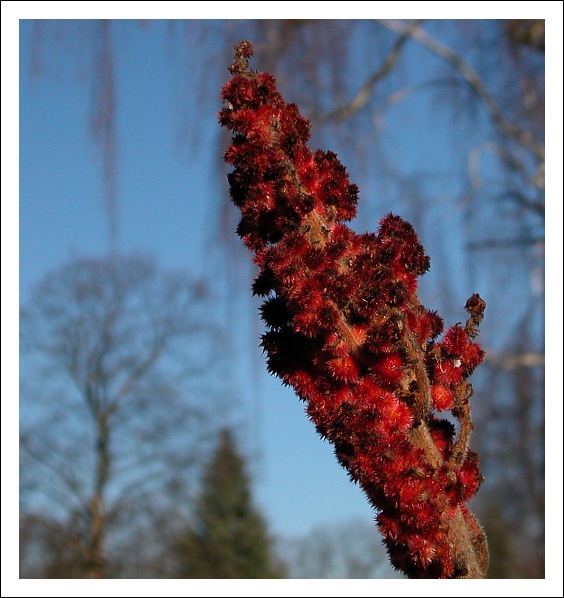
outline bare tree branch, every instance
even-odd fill
[[[329,120],[342,120],[348,118],[358,111],[366,105],[375,87],[384,77],[388,75],[399,59],[403,47],[411,36],[412,31],[418,28],[423,21],[421,20],[414,20],[406,29],[395,42],[390,52],[378,70],[370,76],[354,98],[348,103],[332,111],[320,119],[322,123]]]
[[[542,353],[526,353],[506,355],[496,355],[491,353],[491,352],[486,355],[486,362],[490,364],[492,367],[505,370],[514,370],[522,368],[542,367],[545,363],[545,355]]]
[[[447,46],[441,43],[420,28],[415,28],[400,21],[392,20],[377,20],[381,25],[401,35],[414,39],[436,55],[448,62],[457,70],[473,91],[482,101],[494,125],[500,134],[516,141],[526,148],[540,160],[544,162],[545,154],[544,144],[537,139],[531,132],[524,130],[516,124],[508,122],[504,117],[500,108],[494,98],[488,91],[484,82],[477,72],[458,54]]]
[[[485,239],[473,242],[469,242],[466,246],[468,250],[483,250],[495,248],[502,248],[524,246],[532,246],[540,243],[544,243],[544,238],[527,236],[525,237],[502,239]]]
[[[520,191],[513,190],[505,193],[500,196],[499,195],[499,199],[510,199],[515,201],[523,207],[536,213],[543,217],[545,213],[545,206],[543,201],[537,200],[537,201],[528,198]]]
[[[44,453],[32,447],[30,441],[29,435],[25,434],[20,437],[20,447],[28,457],[39,464],[46,470],[61,482],[67,491],[62,491],[55,485],[48,490],[44,490],[55,496],[55,500],[60,504],[66,498],[70,495],[76,500],[77,505],[83,504],[85,500],[83,493],[81,491],[80,483],[73,474],[67,475],[62,467],[57,467],[52,464],[45,458]],[[48,485],[48,480],[44,480],[45,484]]]

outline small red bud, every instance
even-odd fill
[[[452,391],[445,387],[439,384],[437,384],[432,387],[431,392],[433,403],[433,407],[439,411],[448,410],[452,409],[454,399]]]
[[[328,360],[327,366],[331,374],[336,380],[340,380],[348,383],[358,381],[359,377],[359,370],[355,359],[350,356],[344,356]]]
[[[393,353],[376,359],[370,370],[376,379],[388,385],[397,385],[403,377],[403,362],[399,354]]]

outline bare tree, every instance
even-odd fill
[[[492,358],[483,391],[484,402],[477,425],[478,440],[484,451],[483,460],[486,465],[485,475],[493,481],[486,486],[486,496],[479,513],[487,531],[491,530],[497,544],[494,548],[502,549],[502,555],[492,555],[494,571],[502,571],[506,577],[545,578],[545,498],[544,493],[545,465],[545,395],[544,366],[532,357],[541,354],[544,348],[535,336],[531,317],[526,317],[522,323],[520,342],[513,345],[513,356]]]
[[[37,579],[82,578],[88,573],[85,567],[85,561],[79,551],[76,550],[76,533],[71,528],[72,522],[65,523],[51,517],[44,513],[24,513],[20,519],[19,549],[20,563],[20,578],[28,578]]]
[[[394,577],[401,578],[400,574],[392,571],[388,564],[388,559],[383,545],[370,522],[353,519],[341,521],[335,526],[320,525],[315,527],[306,535],[296,538],[287,538],[279,542],[279,551],[288,564],[289,577],[305,579],[311,578],[326,579],[332,578],[343,579],[360,579]]]
[[[114,574],[111,551],[119,541],[118,527],[147,509],[152,502],[165,509],[168,491],[175,487],[175,497],[187,501],[196,464],[208,435],[212,432],[213,374],[219,346],[206,312],[205,289],[181,274],[161,273],[149,259],[115,255],[110,257],[78,259],[47,275],[36,288],[21,316],[22,349],[21,460],[23,512],[41,511],[46,506],[68,529],[85,577],[105,577]]]

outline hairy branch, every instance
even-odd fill
[[[458,324],[449,328],[442,339],[443,319],[421,305],[417,296],[417,280],[429,267],[429,259],[411,225],[392,213],[381,219],[378,233],[356,234],[343,223],[355,216],[358,191],[334,153],[308,149],[309,123],[294,104],[286,104],[270,74],[253,72],[247,65],[253,49],[249,41],[237,44],[231,79],[222,90],[224,107],[219,116],[221,124],[235,133],[224,159],[236,168],[228,176],[232,200],[243,214],[237,230],[261,270],[253,286],[254,293],[266,298],[260,312],[269,329],[261,339],[270,371],[296,390],[319,434],[333,443],[338,461],[361,487],[378,513],[377,520],[393,565],[411,577],[478,578],[486,575],[488,555],[484,533],[465,505],[482,483],[477,456],[468,446],[472,426],[469,403],[473,388],[466,380],[485,355],[474,341],[486,304],[476,293],[465,303],[469,318],[464,327]],[[458,436],[449,421],[435,417],[438,411],[450,411],[459,423]]]

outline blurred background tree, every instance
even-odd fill
[[[47,275],[38,285],[21,315],[22,376],[21,393],[21,498],[26,542],[31,541],[33,530],[40,531],[41,542],[65,544],[65,550],[49,550],[49,558],[58,560],[47,568],[50,576],[109,577],[119,573],[120,530],[135,518],[137,526],[173,502],[188,504],[195,490],[198,465],[217,424],[213,402],[214,391],[208,376],[219,368],[219,338],[209,319],[202,316],[207,294],[204,285],[190,280],[184,273],[161,272],[150,259],[114,255],[102,258],[80,258]],[[51,514],[46,518],[41,514],[44,508]]]
[[[276,560],[271,539],[268,534],[266,521],[253,503],[250,484],[243,459],[238,452],[232,432],[225,427],[220,433],[216,449],[204,472],[201,488],[195,507],[192,521],[176,540],[171,554],[176,561],[174,577],[218,579],[258,579],[283,577],[283,567]]]
[[[288,577],[302,579],[373,579],[394,577],[401,579],[404,575],[391,573],[387,554],[379,535],[374,533],[374,525],[369,521],[354,519],[344,520],[335,526],[317,526],[304,536],[284,539],[279,546],[279,550],[287,564]]]
[[[197,94],[200,102],[180,114],[179,137],[185,146],[200,147],[205,110],[217,100],[219,87],[225,82],[234,44],[244,38],[252,39],[257,54],[254,67],[274,73],[287,100],[296,102],[313,124],[313,145],[335,150],[362,192],[356,226],[371,229],[384,212],[397,212],[413,223],[433,261],[421,292],[423,302],[455,322],[470,290],[481,293],[489,303],[482,338],[488,355],[486,364],[474,375],[475,448],[481,455],[486,481],[473,506],[480,515],[492,539],[492,577],[544,577],[544,83],[545,22],[541,19],[521,20],[243,20],[172,21],[167,24],[181,71],[183,106]],[[117,34],[120,27],[142,27],[149,37],[151,22],[92,20],[88,21],[34,21],[32,70],[39,75],[45,65],[60,69],[62,55],[74,57],[93,92],[89,123],[102,160],[109,251],[120,247],[119,188],[118,87],[116,61],[126,38]],[[247,258],[235,234],[236,212],[229,203],[221,157],[225,141],[217,129],[216,145],[209,148],[217,155],[218,198],[209,237],[224,248],[222,271],[216,260],[209,283],[222,287],[227,324],[246,319],[250,329],[258,324],[255,311],[232,290],[241,286],[241,277],[252,278]],[[34,485],[46,485],[46,478],[33,471],[23,477],[22,496]],[[255,347],[259,331],[249,337],[248,359],[263,366]],[[37,455],[35,435],[24,434],[23,452]],[[231,367],[241,369],[241,356],[232,352]],[[64,486],[76,484],[65,472]],[[86,503],[93,509],[92,493]],[[233,341],[225,336],[224,347]]]

